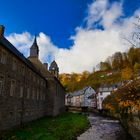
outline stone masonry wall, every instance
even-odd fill
[[[123,114],[120,115],[120,119],[122,124],[126,129],[129,134],[131,134],[131,136],[132,136],[134,140],[139,140],[140,138],[140,111],[136,110],[134,111],[130,114],[127,113]]]
[[[48,85],[47,88],[48,86],[47,91],[47,95],[46,100],[47,98],[47,115],[50,116],[55,116],[65,111],[65,93],[64,89],[63,89],[58,81],[53,78],[49,78],[47,84]]]
[[[20,125],[22,123],[37,119],[45,115],[46,111],[46,92],[47,94],[46,85],[46,81],[37,74],[34,72],[29,68],[21,61],[11,53],[4,48],[4,47],[0,45],[0,125],[0,130],[4,130],[12,127],[16,125]],[[1,57],[4,54],[4,58]]]

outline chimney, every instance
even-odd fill
[[[46,69],[47,71],[48,69],[48,63],[44,63],[44,65]]]
[[[4,34],[5,27],[2,25],[0,25],[0,36],[3,36]]]

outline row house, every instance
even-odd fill
[[[94,89],[91,87],[86,87],[81,90],[77,91],[76,91],[73,93],[66,94],[65,99],[66,101],[65,102],[67,106],[83,107],[93,107],[93,104],[95,104],[95,100],[92,98],[90,98],[93,94],[95,98],[95,94],[96,94]]]
[[[117,83],[112,85],[103,85],[99,87],[96,93],[96,104],[97,102],[96,106],[97,104],[97,109],[100,110],[102,110],[102,104],[105,98],[118,88],[124,84],[120,82],[121,83]]]
[[[65,102],[67,106],[84,107],[97,108],[98,110],[102,110],[102,104],[105,98],[112,93],[112,91],[118,90],[116,89],[121,86],[122,86],[123,83],[116,83],[118,84],[108,85],[104,85],[100,86],[96,92],[95,91],[92,87],[85,87],[84,89],[77,91],[76,91],[72,93],[66,94],[65,98]]]

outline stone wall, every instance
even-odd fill
[[[58,79],[51,75],[46,71],[45,76],[43,75],[45,70],[41,73],[42,71],[38,70],[34,65],[19,52],[14,48],[15,47],[3,37],[0,37],[0,131],[3,130],[11,128],[11,127],[19,125],[30,121],[35,120],[46,115],[52,116],[56,116],[60,113],[65,111],[65,92],[63,87],[59,81]]]
[[[130,114],[129,113],[125,113],[120,115],[120,120],[122,124],[129,134],[131,134],[131,136],[132,136],[134,140],[139,140],[140,138],[140,109],[139,111],[137,110],[136,110],[134,111]]]
[[[1,44],[0,46],[0,55],[5,58],[2,58],[2,60],[0,56],[0,130],[3,130],[11,127],[16,125],[20,125],[22,123],[37,119],[45,115],[47,106],[46,103],[46,95],[47,93],[46,80],[41,77],[36,73],[33,71],[21,61],[11,53],[5,49]]]
[[[105,111],[104,114],[115,118],[120,120],[121,123],[127,132],[127,133],[131,135],[134,140],[139,140],[140,138],[140,110],[134,109],[130,111],[132,112],[130,113],[129,114],[129,110],[124,110],[120,113],[117,113],[114,111],[115,112]]]
[[[65,111],[65,92],[63,88],[59,82],[56,78],[52,77],[53,78],[49,78],[47,84],[48,85],[47,88],[48,86],[47,91],[48,93],[46,98],[47,100],[47,115],[50,116],[55,116]]]

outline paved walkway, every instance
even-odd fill
[[[97,116],[93,114],[90,114],[88,118],[90,122],[91,126],[86,132],[80,135],[77,139],[78,140],[127,140],[125,136],[125,133],[119,122],[120,121],[114,120],[112,120],[108,118],[100,117],[102,116]]]

